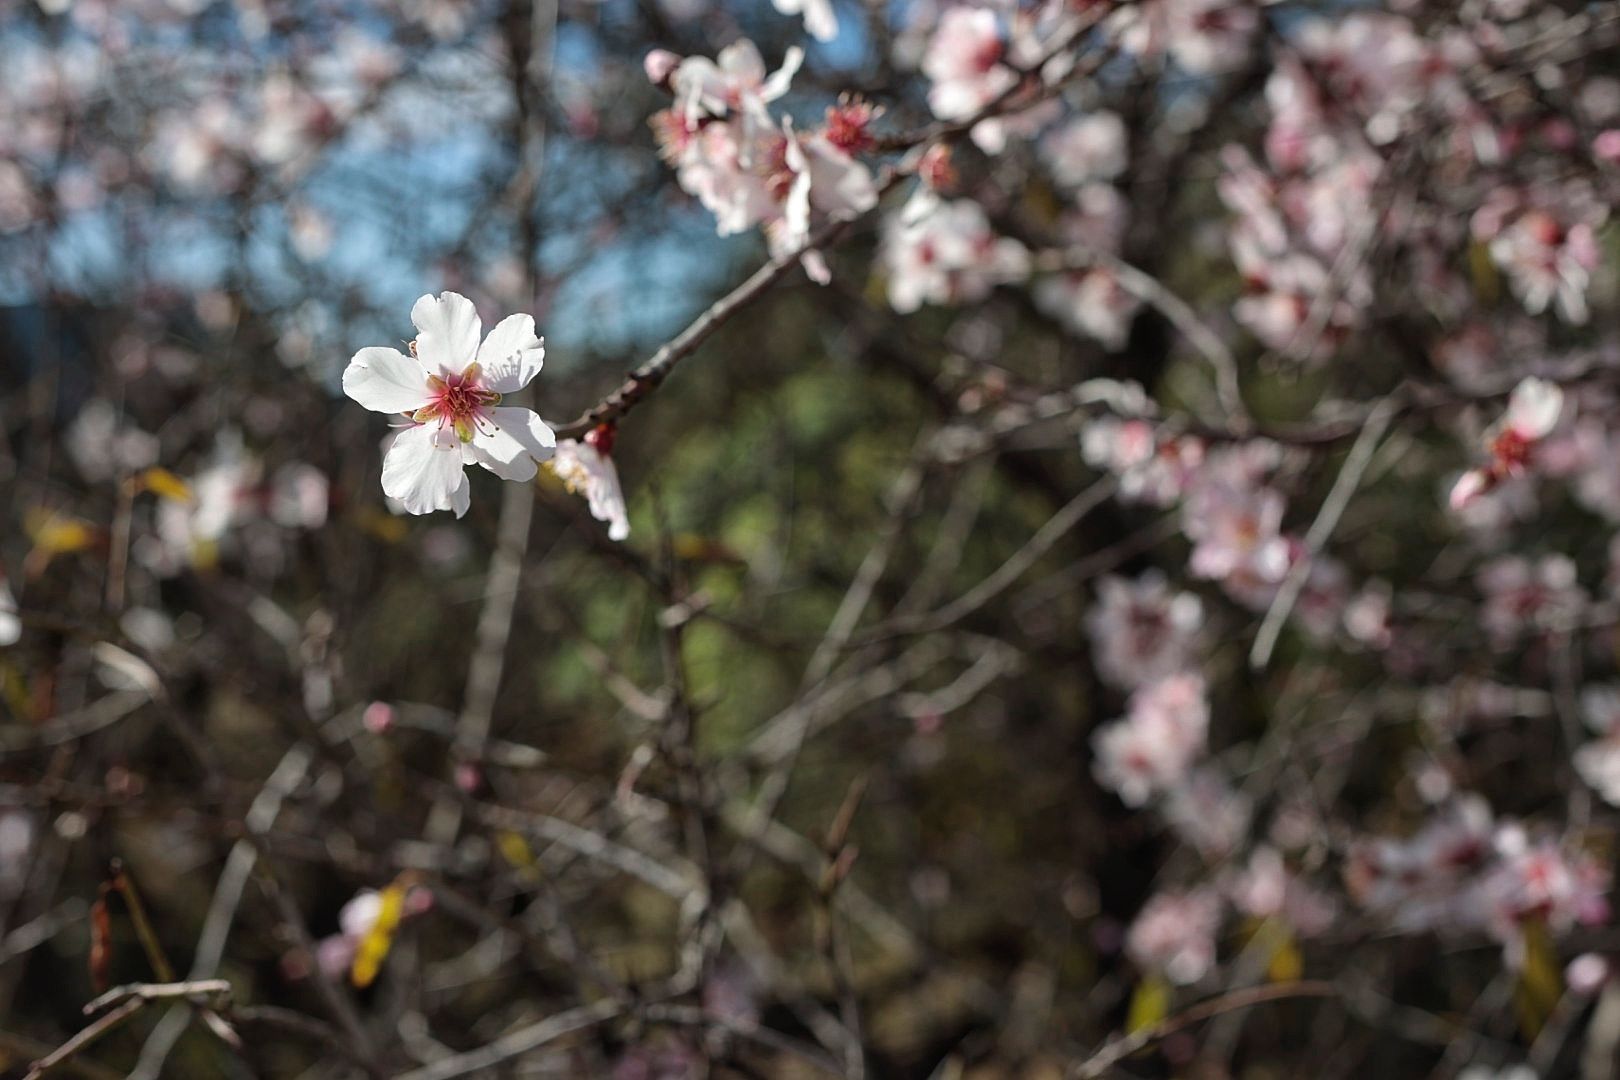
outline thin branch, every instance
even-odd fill
[[[1324,982],[1292,982],[1240,989],[1217,997],[1192,1007],[1180,1014],[1113,1041],[1070,1071],[1071,1080],[1098,1080],[1116,1063],[1178,1031],[1221,1014],[1279,1000],[1310,997],[1337,997],[1337,992],[1331,984]]]
[[[1061,269],[1099,267],[1107,271],[1126,292],[1159,311],[1205,359],[1214,374],[1217,395],[1227,422],[1240,438],[1251,430],[1253,425],[1242,397],[1237,362],[1224,340],[1207,325],[1187,302],[1152,275],[1116,256],[1095,247],[1074,247],[1037,256],[1037,266],[1044,269]]]
[[[855,639],[855,644],[863,645],[899,635],[928,633],[950,627],[978,610],[1012,585],[1093,510],[1107,500],[1115,491],[1116,485],[1112,478],[1104,478],[1094,482],[1057,511],[1017,552],[977,585],[953,601],[934,611],[895,619],[873,627]]]
[[[105,1014],[81,1030],[51,1053],[33,1062],[24,1080],[38,1080],[51,1070],[66,1061],[128,1019],[141,1009],[147,1003],[139,997],[127,1000],[121,1006]]]
[[[522,1055],[559,1038],[614,1018],[622,1012],[622,1006],[616,1001],[607,1000],[554,1014],[543,1020],[508,1034],[482,1047],[438,1061],[396,1076],[393,1080],[444,1080],[476,1074]]]
[[[1258,671],[1268,663],[1282,627],[1304,587],[1315,558],[1322,550],[1361,481],[1385,432],[1399,409],[1398,397],[1389,394],[1379,402],[1369,414],[1336,479],[1304,540],[1305,550],[1290,569],[1262,622],[1249,656],[1250,666]]]

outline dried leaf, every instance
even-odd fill
[[[1152,975],[1143,979],[1137,986],[1131,998],[1126,1024],[1127,1034],[1133,1034],[1157,1025],[1168,1016],[1172,990],[1169,984],[1160,976]]]
[[[498,850],[508,864],[522,872],[523,876],[531,879],[539,875],[538,861],[526,839],[519,833],[509,830],[504,830],[497,833],[496,840]]]
[[[189,485],[183,480],[168,470],[158,467],[153,467],[144,471],[139,478],[142,489],[152,493],[163,499],[180,502],[192,502],[194,497]]]
[[[111,957],[111,926],[105,886],[103,888],[90,912],[90,927],[91,935],[88,966],[92,988],[99,994],[108,988]]]
[[[1514,994],[1515,1007],[1522,1035],[1528,1041],[1534,1041],[1560,1000],[1563,991],[1562,974],[1551,938],[1543,921],[1539,919],[1530,919],[1523,924],[1523,960]]]
[[[1303,974],[1303,956],[1294,937],[1287,929],[1283,927],[1277,935],[1278,940],[1268,963],[1267,974],[1270,981],[1279,983],[1294,982],[1300,980]]]
[[[409,534],[408,525],[400,517],[383,512],[367,506],[361,510],[358,516],[358,524],[363,531],[375,538],[389,544],[395,544],[404,540]]]
[[[33,545],[23,564],[24,574],[29,577],[38,577],[56,556],[86,550],[97,545],[101,532],[87,522],[48,511],[36,510],[29,513],[25,524]]]

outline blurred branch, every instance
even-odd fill
[[[1339,992],[1329,983],[1317,981],[1273,984],[1236,990],[1194,1006],[1175,1016],[1113,1041],[1082,1062],[1070,1068],[1068,1075],[1074,1080],[1099,1080],[1117,1063],[1168,1036],[1195,1024],[1230,1011],[1287,999],[1337,997]]]

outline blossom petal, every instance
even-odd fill
[[[496,325],[485,339],[477,354],[485,386],[496,393],[507,394],[516,392],[528,384],[543,367],[544,341],[536,335],[532,315],[511,315]]]
[[[21,637],[22,627],[15,598],[3,579],[0,579],[0,648],[15,644]]]
[[[446,291],[436,298],[429,294],[419,298],[412,310],[412,320],[418,330],[417,355],[428,370],[446,376],[460,373],[474,360],[479,348],[481,321],[472,302],[458,293]]]
[[[473,460],[503,479],[525,481],[535,477],[537,462],[552,458],[556,441],[554,433],[532,410],[519,407],[502,407],[491,410],[495,428],[477,431],[470,445]]]
[[[342,383],[345,394],[367,409],[387,413],[413,412],[429,401],[426,373],[419,362],[396,350],[383,347],[369,347],[357,351],[344,373]]]
[[[1545,437],[1557,425],[1563,406],[1563,392],[1556,384],[1531,376],[1521,381],[1512,392],[1508,409],[1509,423],[1518,434],[1527,439],[1533,440]]]
[[[802,64],[804,57],[803,50],[797,46],[792,46],[787,50],[781,67],[764,82],[760,95],[764,102],[774,101],[788,91],[792,80]],[[758,57],[757,51],[755,57],[756,61]]]
[[[459,518],[469,506],[468,484],[454,432],[431,425],[422,424],[402,429],[395,437],[384,459],[381,482],[385,494],[400,501],[410,514],[424,514],[439,510],[453,510]]]

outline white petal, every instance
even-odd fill
[[[387,413],[412,412],[429,402],[426,373],[418,361],[396,350],[382,347],[369,347],[357,351],[344,373],[342,383],[345,394],[369,410]]]
[[[1548,434],[1557,424],[1563,406],[1563,392],[1557,385],[1532,376],[1520,382],[1511,395],[1508,412],[1510,425],[1522,436],[1529,439],[1539,439]]]
[[[625,502],[616,468],[611,459],[604,457],[599,464],[600,476],[598,482],[589,489],[588,496],[589,507],[593,517],[609,525],[609,539],[620,542],[628,537],[630,529]]]
[[[807,31],[818,41],[825,42],[833,40],[838,34],[838,22],[830,0],[806,0],[804,7],[804,20]]]
[[[537,337],[532,315],[511,315],[493,327],[477,353],[485,387],[497,393],[504,394],[514,393],[528,384],[542,368],[544,356],[544,340]]]
[[[21,637],[22,628],[15,599],[4,579],[0,579],[0,648],[15,644]]]
[[[765,81],[761,91],[761,98],[767,102],[776,100],[788,91],[792,79],[802,64],[804,57],[803,50],[797,46],[792,46],[786,52],[782,66]]]
[[[424,514],[439,510],[455,510],[459,518],[468,506],[467,482],[457,440],[453,432],[430,425],[416,425],[402,430],[397,434],[384,459],[381,482],[385,494],[400,501],[410,514]]]
[[[717,56],[718,66],[723,78],[748,87],[760,85],[765,79],[765,66],[757,47],[748,38],[742,38],[721,50]]]
[[[473,303],[465,297],[454,292],[446,291],[436,298],[426,294],[414,304],[411,317],[418,331],[417,354],[425,367],[442,375],[460,374],[477,356],[482,324]]]
[[[476,433],[470,447],[473,459],[503,479],[525,481],[534,478],[537,462],[550,459],[555,451],[555,434],[534,411],[520,407],[500,407],[490,410],[495,427],[493,431]]]

